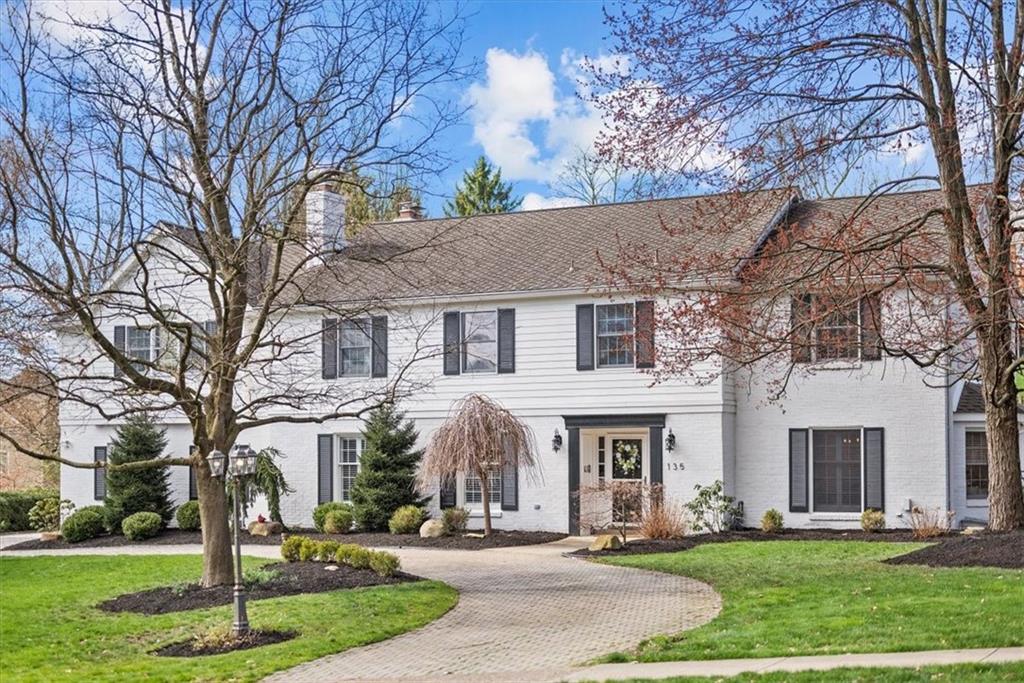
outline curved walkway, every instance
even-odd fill
[[[684,631],[709,621],[720,611],[720,598],[709,585],[685,577],[593,563],[562,555],[586,544],[586,539],[571,538],[545,545],[475,551],[453,551],[417,548],[395,549],[406,571],[448,583],[460,591],[459,603],[447,614],[423,628],[382,642],[318,659],[272,676],[271,681],[414,680],[420,681],[497,680],[517,681],[559,680],[569,674],[573,666],[613,651],[631,648],[650,636]],[[198,552],[197,546],[130,546],[33,552],[24,554],[176,554]],[[244,554],[277,557],[278,549],[273,546],[245,546]],[[3,553],[10,556],[23,554],[16,551]]]

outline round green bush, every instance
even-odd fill
[[[782,513],[776,509],[772,508],[765,512],[761,520],[761,528],[764,533],[778,533],[783,530],[784,522]]]
[[[369,568],[382,577],[391,577],[400,569],[400,561],[398,557],[391,553],[383,551],[372,551],[370,555],[369,564]]]
[[[179,529],[186,531],[194,531],[201,528],[201,523],[199,505],[198,500],[190,500],[179,507],[176,512],[176,518]]]
[[[353,521],[353,513],[349,510],[331,510],[324,516],[324,532],[330,534],[344,534],[351,532]]]
[[[456,534],[460,534],[466,531],[470,513],[468,509],[461,507],[453,507],[444,510],[442,519],[445,533],[449,535]]]
[[[867,509],[862,513],[860,522],[863,530],[869,532],[878,532],[884,530],[886,526],[885,516],[882,511],[873,509]]]
[[[323,562],[335,562],[336,553],[340,545],[337,541],[327,539],[329,540],[320,541],[318,551],[317,560]]]
[[[154,512],[150,512],[145,511],[135,513],[125,518],[122,522],[121,526],[123,534],[131,540],[143,540],[157,535],[160,531],[163,525],[163,520],[160,515]]]
[[[69,501],[62,501],[57,498],[47,498],[39,500],[29,511],[28,516],[29,522],[33,529],[46,532],[57,531],[60,527],[62,509],[67,510],[74,508]]]
[[[406,505],[397,509],[389,521],[389,529],[392,534],[410,534],[417,533],[424,519],[423,510],[415,505]]]
[[[299,547],[299,560],[305,562],[316,560],[320,553],[320,542],[309,538],[304,538]]]
[[[313,512],[313,519],[315,528],[321,532],[325,531],[324,525],[326,516],[329,512],[336,511],[347,512],[351,517],[352,513],[352,507],[345,503],[332,501],[321,504],[316,507]]]
[[[87,506],[73,513],[65,520],[61,528],[61,534],[68,543],[75,543],[91,539],[100,535],[105,531],[103,510],[102,506]]]
[[[281,543],[281,554],[284,559],[289,562],[295,562],[300,560],[300,551],[307,538],[303,536],[290,536]]]

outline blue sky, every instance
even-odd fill
[[[561,162],[577,148],[588,146],[600,123],[596,113],[577,97],[578,62],[583,56],[597,57],[605,54],[602,3],[586,1],[532,1],[496,0],[468,3],[464,56],[479,63],[476,72],[461,95],[469,108],[464,121],[446,132],[438,146],[456,160],[449,170],[424,189],[423,202],[430,216],[443,215],[444,196],[452,193],[464,170],[482,153],[503,169],[503,176],[514,183],[518,194],[525,197],[524,210],[563,203],[551,197],[547,185]]]

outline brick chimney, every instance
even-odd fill
[[[424,218],[422,207],[416,202],[401,202],[399,205],[399,210],[398,215],[395,221],[403,221],[420,220]]]
[[[311,188],[305,198],[305,217],[307,241],[310,253],[317,254],[339,250],[346,246],[345,221],[346,199],[332,184],[322,183]]]

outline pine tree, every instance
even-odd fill
[[[522,197],[512,197],[512,184],[502,182],[500,169],[489,164],[485,157],[481,156],[472,169],[465,172],[461,184],[457,185],[454,199],[445,205],[446,216],[467,216],[510,212],[518,209],[522,202]]]
[[[355,522],[363,529],[369,531],[386,530],[391,516],[399,507],[406,505],[424,506],[430,498],[419,497],[416,488],[416,473],[422,454],[422,450],[414,450],[418,435],[412,420],[405,420],[405,415],[392,405],[385,405],[371,412],[363,432],[365,446],[360,458],[360,469],[353,484],[352,495]]]
[[[106,528],[113,533],[120,533],[122,519],[142,510],[158,513],[166,524],[172,517],[174,510],[170,497],[167,467],[152,467],[135,470],[107,470],[107,490],[104,502]],[[117,429],[108,454],[108,462],[113,465],[154,459],[161,456],[167,444],[165,430],[159,429],[147,416],[133,416]]]

